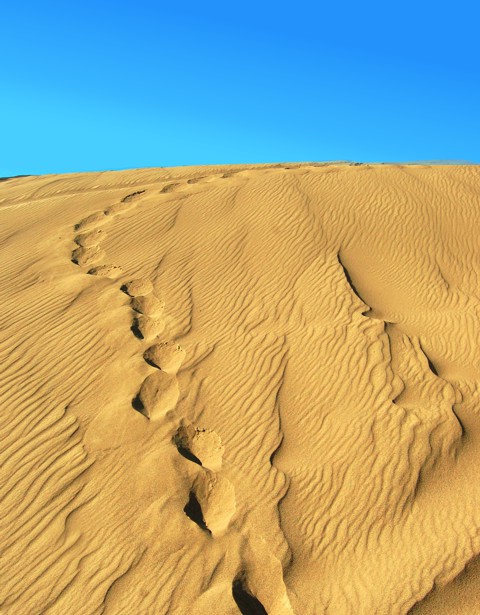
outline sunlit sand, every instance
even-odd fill
[[[172,168],[14,178],[0,182],[1,330],[0,539],[1,555],[0,612],[9,615],[146,615],[323,615],[478,614],[480,601],[480,441],[480,169],[476,166],[307,164]]]

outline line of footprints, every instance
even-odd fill
[[[161,336],[165,328],[165,303],[154,294],[151,280],[141,278],[129,281],[121,286],[121,290],[129,295],[134,316],[131,329],[135,336],[146,341],[150,344],[143,354],[145,361],[155,369],[143,382],[133,404],[134,409],[144,415],[153,425],[175,409],[180,395],[177,373],[185,358],[185,350],[174,341],[166,341]],[[215,537],[225,533],[236,510],[236,499],[233,485],[221,472],[224,449],[220,438],[214,430],[196,428],[188,419],[182,418],[172,440],[181,455],[202,467],[191,487],[188,501],[184,509],[185,514],[205,531]],[[80,266],[90,267],[87,274],[104,277],[115,278],[123,272],[121,268],[111,264],[99,264],[105,255],[100,246],[106,232],[101,226],[117,214],[129,210],[144,191],[139,191],[127,196],[118,203],[101,212],[92,214],[75,225],[76,234],[74,241],[77,246],[72,253],[72,261]]]

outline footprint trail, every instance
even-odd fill
[[[212,429],[197,427],[189,420],[176,414],[180,391],[177,375],[186,357],[186,352],[175,340],[162,338],[167,325],[166,306],[162,298],[156,295],[152,281],[147,278],[135,278],[121,283],[118,289],[130,297],[132,316],[131,332],[148,346],[142,350],[144,360],[152,370],[144,379],[132,404],[132,410],[145,416],[145,438],[149,432],[173,420],[176,425],[170,441],[181,457],[197,467],[193,472],[188,499],[182,512],[212,540],[221,540],[228,534],[237,511],[237,503],[234,485],[223,472],[223,458],[225,450],[219,435]],[[107,234],[104,227],[118,216],[143,202],[140,197],[147,191],[140,190],[126,196],[119,202],[110,206],[103,211],[91,214],[75,225],[74,249],[70,260],[79,266],[87,269],[88,275],[117,279],[123,275],[122,268],[114,264],[101,262],[106,256],[100,245]],[[240,556],[239,567],[231,578],[232,596],[241,613],[268,613],[249,588],[246,569],[252,569],[251,558],[265,561],[265,569],[271,568],[271,558],[258,549],[248,536],[242,536],[236,528],[233,533],[235,549],[240,554],[244,551],[242,544],[247,544],[248,556]],[[206,184],[216,180],[225,180],[232,176],[223,174],[217,178],[200,178],[181,183],[167,183],[159,194],[166,194]],[[283,606],[279,611],[275,606],[269,615],[292,614],[285,591],[279,561],[274,565],[280,568],[279,589]]]

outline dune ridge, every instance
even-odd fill
[[[0,612],[8,614],[57,613],[245,614],[292,615],[476,613],[479,593],[480,493],[475,469],[480,456],[479,397],[480,167],[473,165],[304,164],[185,167],[8,179],[0,184],[0,240],[3,322],[0,335],[2,419],[0,453],[1,537]]]

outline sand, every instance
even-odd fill
[[[477,614],[480,602],[480,351],[480,167],[472,165],[350,165],[341,163],[173,168],[15,178],[0,183],[1,366],[0,489],[0,613],[9,615],[64,614],[274,615]]]

